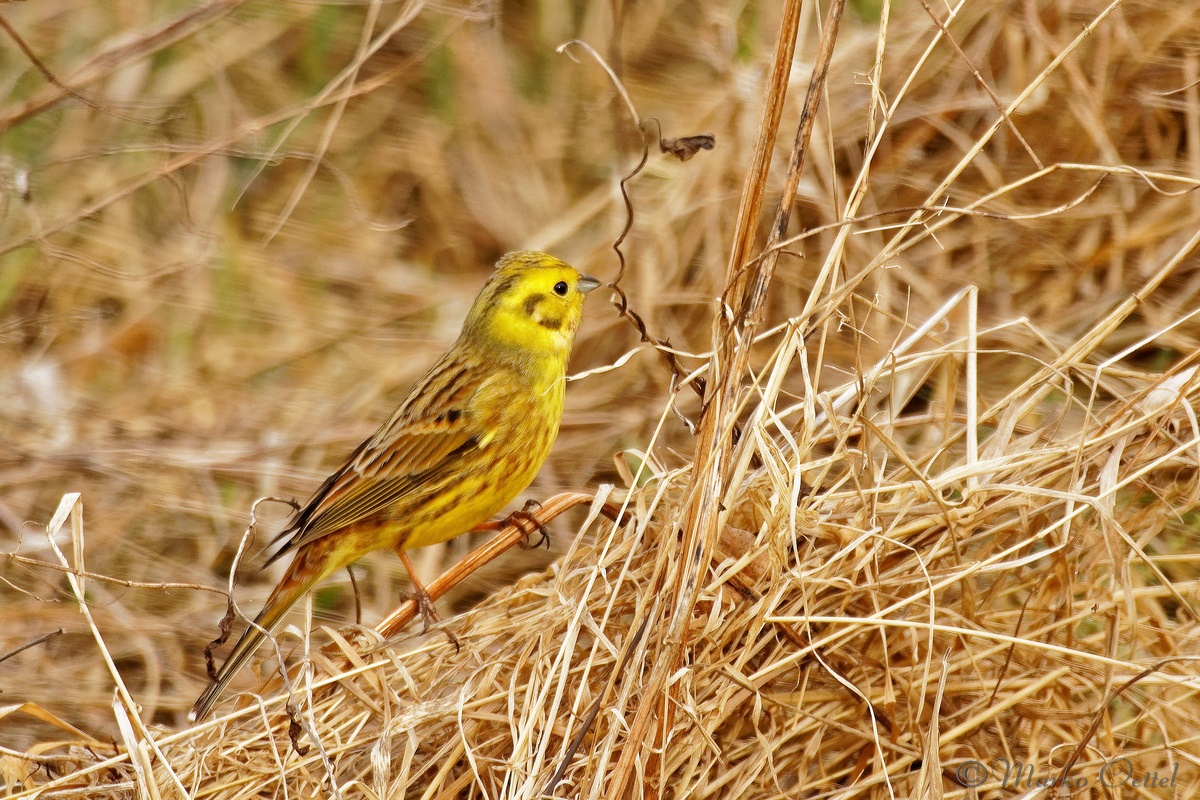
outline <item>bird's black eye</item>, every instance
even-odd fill
[[[568,289],[568,284],[564,281],[560,281],[555,284],[553,288],[555,293],[560,296],[566,296]]]

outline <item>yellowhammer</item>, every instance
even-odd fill
[[[424,617],[436,616],[405,550],[442,542],[467,531],[497,513],[533,480],[555,441],[563,411],[566,366],[581,317],[584,295],[601,284],[545,252],[521,251],[504,256],[474,302],[457,341],[415,386],[388,421],[349,455],[345,463],[324,482],[277,540],[288,539],[267,563],[294,552],[292,563],[253,623],[240,637],[218,674],[196,702],[189,717],[202,720],[232,678],[295,603],[319,582],[373,550],[394,548],[408,572]]]

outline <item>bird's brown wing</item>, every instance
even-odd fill
[[[416,489],[439,480],[475,448],[485,445],[490,437],[472,411],[472,400],[486,381],[479,381],[477,365],[452,360],[448,354],[413,390],[391,419],[352,453],[344,465],[331,475],[297,514],[292,525],[275,540],[292,537],[268,559],[267,564],[315,540],[373,516],[400,503]]]

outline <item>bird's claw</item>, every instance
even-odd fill
[[[525,537],[519,545],[525,549],[536,549],[544,543],[550,550],[550,537],[547,527],[537,517],[534,512],[541,508],[541,504],[535,500],[528,500],[522,510],[512,512],[504,521],[505,525],[511,524],[521,529]],[[531,539],[534,531],[538,532],[540,537],[535,543]]]
[[[423,623],[422,634],[428,633],[431,627],[441,623],[442,619],[436,609],[431,597],[426,591],[415,589],[410,596],[416,604]],[[442,626],[441,631],[445,634],[450,643],[454,645],[457,654],[461,649],[459,639],[448,629]]]

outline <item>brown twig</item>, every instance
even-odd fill
[[[64,634],[65,630],[61,627],[56,630],[43,635],[23,644],[12,650],[0,656],[0,663],[15,656],[20,653],[43,643],[51,639]]]
[[[109,584],[130,588],[161,590],[182,589],[204,591],[228,596],[228,592],[220,588],[194,583],[172,582],[147,582],[122,579],[94,572],[74,568],[48,562],[14,553],[0,553],[0,559],[42,569],[47,569]]]
[[[621,246],[634,225],[634,209],[627,184],[643,170],[649,156],[648,123],[653,122],[658,125],[657,120],[645,120],[638,125],[642,141],[642,154],[636,166],[620,180],[619,186],[626,213],[626,221],[623,229],[612,245],[619,262],[618,275],[609,285],[617,297],[612,301],[620,316],[628,320],[638,333],[641,343],[649,344],[663,357],[671,374],[671,387],[673,392],[679,384],[687,380],[687,372],[667,341],[659,339],[650,333],[642,317],[630,307],[627,296],[620,285],[626,271],[626,260]],[[706,389],[706,379],[698,376],[689,381],[692,387],[702,399]],[[694,422],[684,416],[673,401],[671,407],[693,435],[696,429]]]
[[[257,529],[257,509],[262,502],[277,502],[288,506],[295,511],[299,511],[299,505],[294,499],[269,496],[256,498],[251,507],[249,523],[242,535],[229,572],[227,584],[228,589],[222,593],[226,595],[227,601],[226,611],[218,627],[218,636],[209,642],[204,649],[207,673],[210,680],[216,680],[216,668],[213,654],[215,650],[225,644],[230,637],[234,620],[242,616],[250,625],[254,624],[249,618],[242,615],[238,606],[234,593],[241,563],[247,551],[253,544]],[[266,547],[273,545],[281,537],[277,536]]]
[[[959,56],[967,65],[980,87],[985,91],[1004,120],[1009,129],[1039,170],[1044,168],[1044,164],[1016,126],[1004,107],[1004,103],[985,79],[954,37],[950,33],[942,19],[938,17],[926,0],[920,0],[920,4]]]
[[[766,176],[783,106],[797,35],[801,2],[794,0],[785,4],[754,163],[745,183],[724,294],[735,315],[721,314],[702,417],[681,528],[680,557],[664,588],[675,595],[667,628],[661,635],[662,646],[644,688],[644,698],[629,728],[628,741],[635,743],[646,741],[652,719],[658,717],[656,745],[661,748],[672,727],[677,703],[672,701],[666,680],[680,667],[689,637],[687,631],[719,537],[718,514],[733,442],[721,432],[730,425],[740,378],[748,366],[750,345],[763,318],[763,307],[779,253],[773,249],[750,271],[743,266],[749,261],[766,187]],[[767,245],[768,250],[783,237],[790,214],[844,8],[844,0],[835,0],[828,11],[781,195]],[[610,800],[624,798],[644,748],[626,747],[617,763],[606,796]],[[659,749],[651,748],[645,774],[656,775]]]
[[[1111,703],[1135,685],[1173,663],[1196,663],[1200,658],[1196,656],[1177,656],[1162,659],[1129,679],[1104,699],[1095,713],[1091,724],[1062,768],[1056,781],[1055,786],[1065,785],[1070,772],[1107,716]]]
[[[39,73],[51,84],[67,95],[96,110],[127,121],[143,124],[150,124],[154,120],[138,118],[120,113],[99,102],[92,99],[64,84],[47,66],[3,15],[0,15],[0,29],[4,30]]]
[[[221,152],[243,140],[254,137],[280,123],[339,102],[343,97],[352,98],[368,94],[391,82],[421,60],[426,49],[348,88],[342,93],[336,93],[265,114],[240,126],[231,132],[210,139],[169,159],[154,170],[138,174],[114,187],[104,195],[54,221],[46,223],[37,233],[0,245],[0,256],[39,243],[44,244],[47,238],[85,219],[95,216],[108,207],[165,177],[173,174],[216,153]],[[4,130],[10,117],[0,116],[0,130]]]
[[[576,734],[568,744],[558,767],[548,783],[544,794],[550,796],[561,781],[572,760],[595,721],[604,704],[609,698],[619,679],[625,674],[625,670],[632,656],[636,650],[648,626],[649,616],[644,616],[633,636],[627,640],[621,657],[612,670],[603,690],[597,697],[585,715]]]
[[[358,583],[352,568],[348,567],[346,569],[350,582],[355,603],[355,625],[362,625],[362,603]]]
[[[688,379],[688,374],[667,341],[659,338],[650,333],[642,316],[631,308],[626,294],[620,284],[627,270],[627,260],[621,247],[635,223],[635,213],[628,187],[630,182],[642,172],[649,158],[650,124],[656,127],[660,152],[671,154],[682,161],[688,161],[699,149],[710,150],[715,146],[715,138],[709,134],[672,138],[663,137],[660,122],[654,118],[641,119],[633,102],[614,69],[588,43],[578,40],[571,40],[559,46],[558,51],[574,58],[569,51],[570,46],[577,46],[593,57],[608,75],[637,128],[642,150],[638,162],[618,183],[626,214],[624,226],[611,246],[618,258],[618,274],[608,285],[616,295],[613,301],[619,316],[627,320],[638,333],[641,343],[651,345],[662,357],[670,370],[672,391]],[[707,381],[702,377],[696,376],[689,382],[700,398],[704,397]],[[673,402],[671,408],[692,434],[696,432],[695,424],[678,410]]]
[[[96,105],[79,93],[78,88],[104,78],[120,68],[158,52],[202,30],[246,1],[244,0],[214,0],[207,4],[191,9],[157,28],[119,46],[95,56],[91,61],[77,69],[69,80],[74,88],[56,78],[14,37],[18,44],[51,85],[13,108],[0,115],[0,130],[5,130],[53,106],[69,95],[91,105]]]
[[[576,506],[593,502],[594,498],[590,493],[566,492],[551,497],[527,518],[519,517],[509,520],[492,539],[469,554],[425,587],[430,598],[435,601],[460,583],[467,577],[538,530],[538,525],[543,525]],[[419,613],[416,599],[407,599],[374,628],[384,638],[394,637]],[[620,516],[620,508],[613,504],[605,503],[601,512],[616,522]]]

